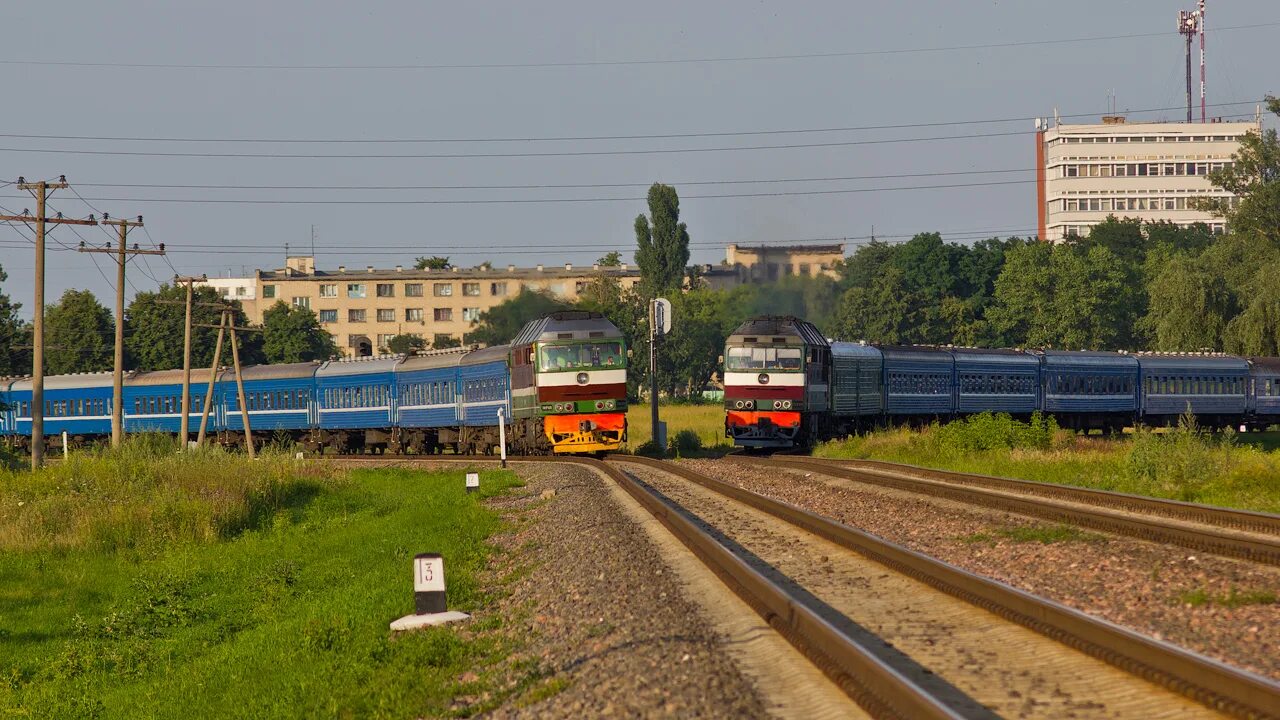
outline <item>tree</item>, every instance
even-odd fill
[[[0,376],[29,375],[32,369],[31,352],[18,347],[30,343],[31,336],[30,329],[19,317],[20,303],[13,303],[7,294],[0,293]],[[0,282],[7,280],[7,274],[0,267]]]
[[[598,259],[596,263],[602,267],[620,267],[622,264],[622,255],[617,251],[610,251],[610,252]]]
[[[1250,132],[1241,141],[1241,147],[1232,157],[1233,162],[1225,165],[1222,169],[1210,172],[1208,178],[1213,185],[1238,196],[1238,202],[1224,197],[1199,200],[1196,205],[1226,219],[1233,233],[1257,233],[1265,236],[1274,245],[1280,245],[1280,139],[1273,128],[1260,133]],[[1267,96],[1268,109],[1280,117],[1280,98]]]
[[[46,371],[51,374],[62,374],[110,370],[113,366],[114,348],[114,320],[110,311],[100,303],[90,291],[70,289],[64,292],[58,304],[47,306],[45,320],[45,341],[50,349],[45,356]]]
[[[1228,322],[1224,347],[1229,352],[1248,355],[1264,355],[1274,357],[1280,355],[1280,258],[1273,257],[1269,263],[1265,264],[1252,281],[1243,311]]]
[[[641,273],[640,293],[643,297],[652,298],[669,291],[678,290],[682,287],[689,256],[689,235],[685,224],[679,221],[679,199],[675,188],[655,182],[648,191],[648,205],[650,216],[638,215],[634,224],[637,243],[635,257]]]
[[[391,338],[388,343],[388,349],[391,353],[408,355],[426,348],[426,340],[418,335],[400,334]]]
[[[435,270],[442,270],[450,268],[450,257],[431,256],[429,257],[418,257],[415,261],[415,269],[420,270],[430,269]]]
[[[182,368],[183,362],[184,306],[186,291],[184,287],[162,284],[156,292],[138,292],[126,310],[125,327],[126,366],[133,369],[158,370]],[[198,285],[194,291],[192,343],[192,367],[208,367],[212,360],[217,334],[217,328],[201,328],[200,324],[219,325],[222,311],[201,304],[224,302],[216,289]],[[263,361],[261,333],[244,332],[236,334],[243,364],[257,364]],[[234,323],[238,327],[249,326],[249,321],[238,302],[232,302]],[[229,361],[229,345],[224,345],[223,362]],[[161,300],[172,301],[177,304],[160,304]]]
[[[450,334],[444,333],[436,333],[432,343],[432,348],[437,350],[461,347],[462,341]]]
[[[465,342],[489,345],[497,345],[509,343],[523,326],[529,321],[556,311],[569,309],[569,305],[547,292],[524,288],[515,296],[481,314],[474,329],[466,335]],[[439,347],[438,343],[433,343],[433,347]]]
[[[295,363],[330,359],[340,354],[332,336],[321,326],[315,313],[308,308],[291,306],[281,300],[263,313],[262,353],[267,363]]]
[[[1182,253],[1171,259],[1148,285],[1149,305],[1150,309],[1142,322],[1153,340],[1153,349],[1166,351],[1197,350],[1203,348],[1222,349],[1227,323],[1233,313],[1234,300],[1224,278],[1202,262]]]

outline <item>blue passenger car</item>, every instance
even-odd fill
[[[873,424],[884,411],[884,357],[881,350],[863,343],[832,342],[830,346],[832,359],[830,401],[837,429],[847,432]]]
[[[1137,389],[1139,374],[1138,361],[1131,355],[1113,352],[1046,350],[1038,353],[1041,364],[1041,410],[1054,417],[1062,427],[1080,430],[1099,429],[1118,431],[1136,422],[1138,407]]]
[[[367,447],[385,448],[390,441],[395,399],[394,369],[401,360],[401,356],[329,361],[320,366],[315,373],[319,435],[318,439],[321,446],[333,447],[342,451],[352,451]]]
[[[249,366],[241,370],[251,430],[256,433],[260,431],[285,431],[299,438],[316,424],[313,399],[318,362]],[[223,423],[229,432],[243,432],[243,421],[240,409],[237,388],[232,371],[224,371],[218,384],[221,389]]]
[[[460,348],[407,357],[395,369],[397,405],[396,425],[403,429],[424,428],[455,427],[459,425],[460,412],[457,390],[459,363],[467,351]]]
[[[1138,358],[1140,368],[1141,398],[1140,408],[1143,422],[1149,425],[1175,425],[1179,416],[1190,409],[1202,424],[1212,427],[1223,427],[1234,424],[1246,411],[1246,386],[1249,375],[1248,361],[1239,357],[1203,354],[1141,354]]]
[[[954,394],[953,390],[954,362],[952,354],[946,350],[928,347],[900,346],[880,346],[884,361],[885,409],[891,420],[903,421],[908,419],[923,420],[948,417],[954,413]]]
[[[511,418],[510,389],[508,366],[509,347],[504,345],[476,350],[465,355],[459,365],[459,381],[461,400],[461,419],[464,426],[494,426],[498,425],[497,412],[501,408],[509,425]],[[603,411],[603,401],[596,408]]]
[[[1039,408],[1040,398],[1039,385],[1040,361],[1034,356],[1017,350],[957,348],[951,351],[954,358],[957,401],[957,413],[970,414],[988,411],[1028,417]]]
[[[183,371],[178,370],[130,372],[124,379],[123,398],[124,415],[123,425],[125,433],[150,432],[176,433],[180,430]],[[191,417],[196,418],[195,428],[203,405],[204,393],[199,392],[195,377],[202,377],[207,383],[207,375],[197,375],[193,369]]]
[[[76,442],[111,435],[111,421],[112,374],[108,372],[46,376],[44,384],[44,432],[46,436],[60,436],[64,431]],[[7,401],[12,407],[12,425],[17,435],[29,437],[31,432],[31,413],[32,381],[30,377],[14,381],[10,386]]]
[[[1262,430],[1271,425],[1280,424],[1280,359],[1264,357],[1249,357],[1250,375],[1247,396],[1247,424],[1250,429]]]

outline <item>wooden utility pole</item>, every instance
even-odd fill
[[[229,335],[238,397],[242,421],[244,428],[245,444],[247,453],[251,459],[255,457],[255,451],[252,438],[250,420],[246,394],[244,388],[236,334],[237,330],[244,332],[261,332],[263,328],[238,327],[234,325],[233,309],[224,305],[222,321],[219,326],[200,324],[195,326],[210,328],[217,327],[220,331],[219,340],[221,340],[221,333],[224,328]]]
[[[89,247],[82,242],[79,248],[79,252],[113,254],[117,263],[115,348],[114,353],[112,423],[112,448],[120,447],[123,437],[123,359],[124,343],[123,338],[125,270],[130,255],[165,255],[163,242],[154,250],[144,250],[137,247],[128,248],[127,238],[130,227],[143,227],[143,216],[138,216],[136,221],[122,220],[112,220],[104,214],[102,224],[116,226],[118,230],[118,248],[112,249],[109,243],[103,248]]]
[[[185,317],[184,330],[184,346],[183,383],[181,404],[180,439],[183,452],[187,449],[189,434],[190,390],[191,378],[191,347],[192,325],[192,312],[194,289],[194,282],[207,280],[207,276],[195,277],[174,277],[175,284],[186,283]]]
[[[202,408],[202,413],[197,440],[197,446],[204,446],[208,421],[211,408],[213,403],[214,393],[220,366],[221,353],[227,322],[228,313],[224,311],[221,318],[211,368],[211,372]]]
[[[54,218],[46,217],[46,205],[50,191],[69,187],[64,175],[56,182],[42,181],[28,184],[23,177],[19,177],[17,187],[22,190],[27,190],[35,197],[37,210],[34,216],[24,209],[21,215],[0,215],[0,220],[22,222],[34,225],[35,241],[35,275],[33,309],[33,374],[31,413],[31,462],[34,470],[43,464],[44,446],[44,371],[43,362],[44,356],[45,258],[46,224],[93,225],[99,224],[91,217],[87,220],[65,219],[58,213]]]

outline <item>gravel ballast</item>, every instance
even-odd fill
[[[588,469],[557,464],[517,464],[512,466],[528,486],[489,502],[511,522],[511,528],[493,539],[501,549],[485,583],[501,586],[504,596],[493,610],[508,622],[506,630],[522,646],[509,662],[538,664],[544,678],[490,714],[495,717],[765,717],[769,714],[759,694],[726,653],[722,636],[711,626],[695,601],[688,598],[667,562],[634,519],[625,514],[602,477]]]
[[[1021,516],[823,476],[748,466],[737,461],[687,461],[690,466],[710,476],[827,516],[951,563],[1139,631],[1272,678],[1280,678],[1280,593],[1280,570],[1265,565],[1201,554],[1163,545],[1069,529]]]

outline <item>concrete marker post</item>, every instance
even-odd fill
[[[505,417],[504,408],[499,407],[497,411],[497,415],[499,431],[501,467],[505,469],[507,465],[506,436],[505,429]]]
[[[470,615],[460,612],[447,610],[447,596],[443,557],[438,553],[422,553],[414,556],[413,574],[414,583],[415,614],[403,617],[390,623],[390,629],[394,631],[403,631],[468,619]]]
[[[468,494],[479,490],[480,483],[479,474],[478,472],[467,472],[465,479],[465,487]]]
[[[62,441],[64,460],[68,460],[69,456],[68,431],[63,430],[61,434],[62,436]]]

